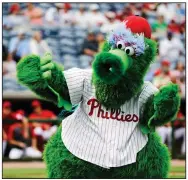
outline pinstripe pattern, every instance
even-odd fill
[[[91,82],[92,70],[83,70],[74,68],[67,71],[63,71],[68,85],[71,102],[73,104],[79,104],[77,108],[74,113],[62,121],[62,139],[65,145],[70,152],[79,158],[97,165],[101,166],[105,168],[116,167],[125,165],[130,164],[135,162],[137,153],[145,146],[148,140],[148,136],[143,134],[138,127],[138,121],[134,122],[133,120],[129,122],[116,119],[115,120],[110,118],[110,111],[113,110],[108,110],[103,106],[100,105],[96,99],[95,94],[95,89]],[[145,82],[141,93],[137,95],[120,107],[120,114],[116,117],[125,117],[125,115],[130,114],[131,116],[134,114],[139,118],[143,112],[143,105],[151,95],[152,95],[158,90],[149,82]],[[91,108],[94,101],[94,106],[92,114],[91,112]],[[95,100],[93,101],[88,102],[93,99]]]

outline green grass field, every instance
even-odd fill
[[[23,168],[4,168],[3,171],[3,178],[47,178],[46,173],[44,168],[29,168],[31,169]],[[169,175],[169,178],[185,178],[185,167],[181,166],[175,166],[171,168],[171,171]]]

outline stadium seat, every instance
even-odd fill
[[[62,46],[61,49],[61,54],[68,54],[73,55],[77,55],[78,52],[76,48],[74,49],[70,47],[66,46],[68,47],[65,46]]]
[[[77,38],[76,41],[77,46],[81,46],[83,44],[84,40],[84,38]]]
[[[51,7],[54,7],[53,3],[39,3],[38,7],[39,7],[46,10],[47,9]]]
[[[79,60],[76,56],[68,54],[66,54],[62,56],[61,61],[62,62],[65,69],[68,69],[74,67],[78,67],[78,64]]]
[[[100,9],[102,11],[109,11],[111,8],[110,4],[108,3],[99,3]]]
[[[49,29],[51,28],[47,29],[49,28],[45,29],[44,32],[43,30],[44,34],[43,33],[44,37],[52,37],[50,38],[54,37],[57,37],[58,35],[59,34],[57,29]]]
[[[71,10],[77,10],[79,8],[79,4],[75,3],[70,3],[71,7]]]
[[[74,27],[69,25],[65,25],[60,27],[60,32],[62,30],[66,30],[70,32],[73,32],[74,28]]]
[[[160,62],[156,61],[150,65],[150,70],[153,71],[159,68],[160,68]]]
[[[8,47],[9,41],[5,38],[3,38],[3,45],[7,47]]]
[[[76,44],[75,45],[75,40],[69,39],[67,38],[63,38],[62,40],[61,38],[60,45],[64,46],[68,46],[74,48],[75,48]]]
[[[85,68],[83,69],[90,67],[91,65],[91,63],[93,59],[92,57],[84,55],[80,55],[79,58],[79,67],[81,68]]]
[[[76,31],[75,33],[75,37],[78,38],[85,38],[87,35],[88,34],[84,31]]]
[[[58,43],[57,39],[49,37],[45,39],[48,44],[51,45],[56,46],[59,42]]]
[[[59,37],[64,38],[62,37],[67,38],[74,38],[74,33],[72,31],[64,30],[60,30],[59,33]]]

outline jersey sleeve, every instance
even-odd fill
[[[144,85],[143,89],[139,97],[139,106],[140,116],[142,116],[144,109],[144,105],[150,97],[159,91],[152,83],[148,81],[149,82],[145,82]]]
[[[83,72],[85,72],[81,69],[77,68],[72,68],[68,70],[63,72],[66,80],[69,92],[71,103],[73,105],[77,104],[81,101],[83,93],[84,85],[84,76]]]

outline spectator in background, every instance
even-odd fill
[[[3,157],[4,157],[6,150],[7,146],[7,142],[8,138],[6,133],[3,128],[3,142],[2,146],[3,152]]]
[[[2,60],[5,61],[7,60],[8,54],[8,49],[3,43],[2,50]]]
[[[15,60],[13,60],[12,54],[9,54],[6,60],[7,61],[3,61],[3,76],[11,77],[15,77],[16,73],[16,64]]]
[[[175,12],[172,4],[170,4],[166,2],[164,3],[159,3],[158,7],[157,5],[157,9],[156,13],[157,11],[157,16],[163,16],[165,18],[165,22],[168,23],[169,23],[172,18],[174,18]]]
[[[116,18],[121,21],[122,21],[127,17],[135,14],[133,12],[129,5],[125,5],[123,11],[118,14],[117,14]]]
[[[179,34],[180,32],[180,24],[176,23],[174,19],[172,19],[168,25],[168,31],[170,31],[170,32]]]
[[[153,82],[152,82],[154,85],[155,86],[158,88],[159,88],[164,85],[165,85],[171,81],[170,74],[171,70],[170,72],[170,61],[166,60],[163,60],[161,63],[161,68],[157,70],[156,69],[155,75],[153,79]]]
[[[88,15],[89,20],[90,18],[89,25],[90,29],[92,27],[94,28],[101,27],[103,24],[108,23],[107,19],[104,15],[104,14],[99,11],[99,5],[97,4],[91,4],[89,7],[90,13]]]
[[[171,62],[176,63],[181,53],[183,53],[184,55],[185,49],[183,43],[176,37],[174,36],[172,32],[168,32],[166,38],[160,41],[159,42],[159,53],[162,59],[167,58],[168,60],[169,58]]]
[[[12,105],[10,101],[5,101],[3,102],[2,115],[2,119],[3,121],[9,119],[15,119],[15,115],[13,111],[12,110]],[[7,134],[7,131],[6,132]]]
[[[185,101],[186,96],[185,91],[186,90],[185,83],[185,77],[180,77],[180,88],[181,92],[180,90],[181,94],[182,101]],[[184,106],[184,108],[185,108],[185,107]]]
[[[71,6],[70,3],[61,3],[61,9],[62,7],[60,17],[60,21],[62,25],[71,25],[75,22],[75,18],[74,15],[71,10]],[[59,5],[60,7],[60,2]]]
[[[166,32],[167,28],[167,24],[164,20],[164,18],[162,15],[157,17],[157,21],[156,22],[152,24],[152,30],[155,32],[159,34],[164,34]]]
[[[185,3],[177,3],[176,6],[176,17],[177,21],[175,22],[181,22],[181,23],[185,21]]]
[[[57,127],[56,125],[52,126],[51,123],[41,123],[35,122],[31,124],[33,128],[34,132],[34,133],[37,137],[38,146],[39,146],[45,143],[41,143],[39,142],[43,142],[47,140],[54,134],[57,129]],[[28,118],[31,120],[47,120],[51,119],[52,120],[56,120],[57,118],[55,114],[51,111],[49,110],[43,109],[41,104],[40,101],[36,100],[33,100],[31,104],[33,111],[29,116]],[[44,149],[42,148],[44,147],[39,147],[40,150]]]
[[[2,61],[6,61],[8,56],[8,49],[3,43],[2,48]]]
[[[28,123],[27,119],[24,118],[23,113],[24,115],[23,111],[15,111],[17,112],[12,111],[12,105],[10,101],[4,101],[3,104],[2,114],[2,118],[3,122],[5,122],[7,120],[14,120],[16,122],[22,122],[24,129],[24,137],[27,138],[28,136]],[[8,123],[3,123],[3,128],[6,134],[8,135],[9,127],[10,129],[11,124]]]
[[[59,25],[60,21],[61,12],[62,8],[63,8],[62,3],[55,3],[55,5],[54,3],[55,7],[51,7],[48,9],[47,10],[44,17],[46,23],[54,25]]]
[[[27,126],[27,130],[24,125],[24,124],[19,123],[15,123],[9,128],[8,135],[8,140],[11,147],[10,153],[9,154],[9,158],[12,159],[18,159],[22,157],[28,157],[41,158],[42,156],[41,152],[37,149],[37,141],[34,133],[32,129]],[[28,121],[24,114],[25,114],[23,110],[18,110],[16,113],[16,117],[23,120],[28,122]],[[27,124],[28,126],[28,123]]]
[[[83,47],[83,53],[88,56],[93,57],[98,51],[98,45],[94,32],[90,31],[91,32],[88,32],[87,38],[84,42]]]
[[[141,3],[142,6],[139,7],[141,7],[139,10],[143,9],[141,8],[146,9],[145,10],[147,14],[151,14],[152,12],[155,13],[157,12],[155,12],[157,8],[157,3],[151,2],[153,3]]]
[[[108,18],[108,23],[107,23],[102,26],[101,27],[101,32],[103,33],[107,33],[111,30],[115,28],[120,22],[120,21],[116,19],[116,14],[114,12],[110,11],[108,11],[107,13],[106,11],[106,15],[105,13],[107,20]]]
[[[10,6],[9,11],[8,17],[7,15],[3,20],[3,28],[7,30],[13,30],[13,29],[15,30],[16,28],[20,28],[20,26],[26,26],[28,23],[29,22],[27,17],[26,17],[21,13],[20,9],[20,5],[18,3],[14,3]]]
[[[179,61],[176,63],[176,65],[174,71],[181,73],[180,74],[180,78],[186,77],[185,76],[185,66],[183,62]]]
[[[33,110],[31,114],[29,115],[29,119],[33,119],[31,120],[38,119],[42,120],[49,119],[54,119],[58,118],[56,116],[52,111],[43,109],[41,104],[40,101],[36,100],[33,100],[31,104]]]
[[[180,151],[181,155],[185,155],[185,146],[186,132],[185,133],[186,122],[185,117],[181,112],[180,110],[177,115],[177,119],[175,120],[173,124],[174,124],[174,137],[177,143],[180,139],[181,138],[182,138],[182,142]]]
[[[2,119],[3,135],[3,156],[7,157],[9,155],[10,149],[9,147],[7,148],[9,128],[11,127],[11,124],[7,123],[3,123],[6,122],[4,121],[10,119],[14,119],[14,116],[12,111],[11,104],[9,101],[5,101],[3,102],[2,113]]]
[[[89,31],[87,37],[84,41],[82,48],[82,54],[84,54],[80,56],[80,63],[82,68],[89,67],[91,66],[91,63],[95,54],[98,52],[98,47],[99,49],[98,43],[96,39],[96,37],[94,33],[95,32]]]
[[[89,26],[89,22],[90,20],[88,16],[88,12],[86,12],[86,8],[84,4],[79,4],[79,9],[76,13],[75,11],[75,16],[76,20],[75,18],[75,23],[81,27],[86,28]]]
[[[98,52],[101,52],[103,48],[105,42],[105,38],[103,34],[102,33],[98,33],[96,37],[96,39],[98,43]]]
[[[31,2],[27,3],[27,8],[24,13],[25,16],[29,18],[31,24],[36,25],[42,25],[43,23],[43,18],[42,20],[43,16],[43,12],[42,9],[41,9],[37,7],[34,7],[36,6],[32,3]]]
[[[185,20],[182,24],[181,22],[180,28],[180,32],[179,37],[182,42],[184,43],[182,44],[185,44]],[[184,46],[185,46],[186,45],[184,45]]]
[[[22,146],[23,144],[12,140],[13,135],[18,136],[21,138],[25,139],[29,139],[30,138],[28,133],[29,129],[29,126],[27,118],[25,118],[23,110],[17,110],[16,112],[12,111],[12,105],[10,101],[5,101],[3,102],[2,117],[3,129],[4,137],[8,142],[8,144],[6,152],[5,153],[7,157],[9,153],[11,148],[12,148],[12,145],[15,146],[22,148],[23,148]],[[22,135],[21,135],[14,131],[15,127],[22,127]],[[8,120],[12,120],[13,122],[11,123],[7,122]]]
[[[42,35],[40,31],[37,31],[33,33],[33,36],[30,41],[30,52],[31,54],[35,54],[41,56],[42,56],[47,52],[52,53],[51,50],[48,45],[46,41],[42,39]]]
[[[30,53],[29,50],[29,42],[27,38],[26,37],[26,33],[24,29],[20,29],[17,36],[12,38],[10,41],[8,49],[8,51],[11,55],[12,54],[13,59],[17,62],[23,57],[29,54]]]
[[[63,25],[68,24],[72,24],[73,19],[73,15],[70,11],[71,7],[69,3],[54,3],[55,7],[51,7],[46,11],[45,16],[45,18],[44,16],[46,22],[50,24],[56,25],[60,25],[62,23]]]
[[[175,69],[172,71],[176,74],[178,74],[178,79],[180,90],[181,100],[181,104],[180,108],[182,113],[183,113],[184,117],[186,115],[185,110],[186,109],[185,102],[186,95],[185,92],[186,88],[185,87],[185,66],[183,62],[179,61],[180,62],[177,62]]]
[[[71,11],[71,7],[70,3],[55,3],[55,7],[52,7],[48,9],[45,15],[45,21],[48,23],[58,25],[69,25],[73,24],[74,20],[75,22],[75,17],[74,17],[72,12]]]
[[[163,126],[158,127],[156,128],[156,132],[158,133],[161,138],[162,143],[167,144],[168,147],[171,151],[172,147],[172,127],[170,122],[168,123]]]

